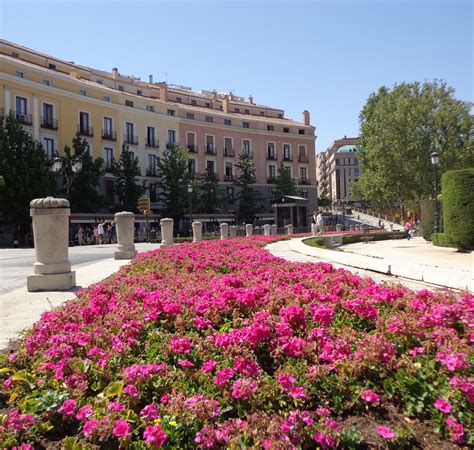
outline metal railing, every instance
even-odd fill
[[[111,130],[102,129],[102,138],[107,140],[116,141],[117,137],[116,136],[116,132]]]
[[[226,147],[224,149],[224,156],[234,157],[235,155],[235,149]]]
[[[32,115],[20,111],[20,112],[15,111],[15,116],[19,123],[27,125],[32,125]]]
[[[147,137],[146,140],[146,144],[145,142],[146,147],[157,148],[159,148],[159,140],[154,138],[152,139],[151,139]]]
[[[132,145],[138,145],[138,136],[128,134],[124,134],[124,143]]]
[[[79,124],[78,127],[78,131],[81,135],[86,136],[93,137],[94,135],[93,127],[92,126],[83,124]]]
[[[194,144],[188,144],[187,147],[188,151],[193,153],[197,153],[198,151],[198,146]]]
[[[58,122],[57,120],[47,116],[42,116],[41,119],[41,127],[44,128],[55,130],[58,130]]]

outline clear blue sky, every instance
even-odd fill
[[[288,117],[300,120],[303,109],[311,110],[312,124],[317,127],[317,151],[323,151],[335,138],[358,134],[358,115],[369,94],[383,85],[389,86],[402,81],[443,79],[456,89],[456,97],[473,101],[473,38],[474,10],[472,1],[445,0],[367,1],[225,1],[119,1],[31,2],[0,0],[0,29],[2,37],[54,56],[104,70],[118,67],[121,73],[138,76],[145,80],[153,73],[155,81],[164,80],[166,71],[168,82],[190,86],[194,89],[232,90],[242,96],[253,95],[255,102],[284,108]]]

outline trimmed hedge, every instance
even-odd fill
[[[401,239],[405,237],[405,232],[393,231],[395,232],[380,232],[364,234],[365,233],[355,234],[347,234],[343,235],[342,240],[342,245],[344,245],[361,242],[368,238],[371,241],[377,241],[393,239]],[[323,237],[313,237],[303,241],[306,245],[314,247],[326,248],[323,242]]]
[[[444,231],[446,235],[447,242],[460,249],[465,250],[470,250],[474,249],[474,168],[449,171],[443,174],[442,179],[443,205]]]
[[[421,219],[422,235],[425,240],[430,241],[432,240],[433,228],[434,224],[435,206],[435,201],[432,199],[423,199],[421,202]]]
[[[433,233],[431,236],[433,245],[441,247],[454,247],[453,245],[449,243],[447,238],[446,233]]]

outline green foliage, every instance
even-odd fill
[[[403,209],[414,206],[421,198],[427,198],[431,192],[433,180],[433,170],[430,159],[430,154],[434,145],[439,143],[440,167],[441,171],[469,167],[474,164],[473,139],[470,131],[474,126],[474,120],[470,112],[470,103],[454,99],[454,90],[441,81],[432,82],[401,83],[390,89],[382,87],[375,93],[371,94],[360,115],[361,138],[358,153],[361,169],[361,176],[358,183],[365,199],[369,200],[376,206],[392,205],[399,202]]]
[[[50,164],[41,145],[32,138],[29,133],[20,126],[12,113],[0,125],[0,172],[3,178],[3,187],[0,191],[0,214],[4,222],[17,224],[25,226],[30,223],[29,204],[32,199],[44,197],[54,193],[53,179],[49,172]]]
[[[362,435],[357,429],[353,427],[349,427],[341,432],[341,443],[343,448],[350,449],[356,449],[364,440]]]
[[[252,223],[258,210],[258,195],[252,186],[256,181],[254,165],[251,160],[250,151],[242,150],[239,156],[239,161],[237,165],[239,175],[234,184],[239,190],[236,196],[236,198],[239,203],[237,216],[237,220],[244,223]]]
[[[454,245],[449,243],[446,233],[433,233],[431,236],[433,245],[441,247],[455,247]]]
[[[442,178],[444,231],[448,242],[459,249],[466,250],[470,250],[474,249],[474,168],[469,169],[450,171],[443,174]]]
[[[291,176],[289,169],[284,166],[282,161],[278,169],[278,174],[275,180],[275,190],[274,194],[275,198],[279,198],[286,195],[293,196],[297,194],[296,186],[294,181]]]
[[[218,179],[215,173],[210,171],[206,170],[206,174],[205,178],[199,188],[200,193],[199,198],[199,211],[203,213],[209,214],[213,214],[219,212],[219,207],[221,200],[219,191],[218,186]]]
[[[318,198],[318,206],[321,207],[327,207],[331,206],[331,200],[329,197],[325,196]]]
[[[345,234],[342,237],[342,245],[344,245],[361,242],[368,238],[372,241],[378,241],[392,239],[400,239],[404,237],[405,233],[401,231],[395,231],[393,232],[377,232],[366,234],[363,233]],[[325,248],[323,240],[323,237],[311,237],[303,241],[306,245],[314,247]]]
[[[95,212],[99,209],[104,206],[104,198],[98,194],[97,189],[99,185],[101,176],[104,174],[103,167],[104,162],[102,158],[93,159],[87,149],[87,141],[78,133],[72,141],[72,149],[68,146],[64,146],[63,173],[63,188],[59,191],[65,193],[70,202],[72,212]],[[74,159],[80,157],[82,161],[82,169],[77,175],[72,170]]]
[[[162,157],[158,163],[160,178],[157,184],[160,189],[159,197],[162,202],[163,206],[162,216],[172,218],[176,227],[179,221],[186,212],[188,207],[189,195],[187,191],[187,185],[190,179],[188,171],[188,163],[187,152],[183,149],[174,145],[169,149],[165,150]]]
[[[425,240],[430,241],[432,240],[432,236],[434,229],[435,200],[429,199],[424,199],[420,202],[421,212],[421,217],[422,235]]]
[[[113,161],[111,172],[117,179],[115,185],[115,193],[117,194],[119,201],[119,209],[132,212],[137,212],[137,206],[139,197],[145,192],[145,187],[137,184],[136,177],[140,176],[141,173],[138,164],[138,159],[129,151],[129,147],[124,143],[122,146],[122,151],[119,159]]]

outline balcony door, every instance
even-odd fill
[[[90,126],[89,127],[90,122],[89,113],[84,112],[80,112],[79,114],[80,124],[80,132],[83,133],[88,134]]]

